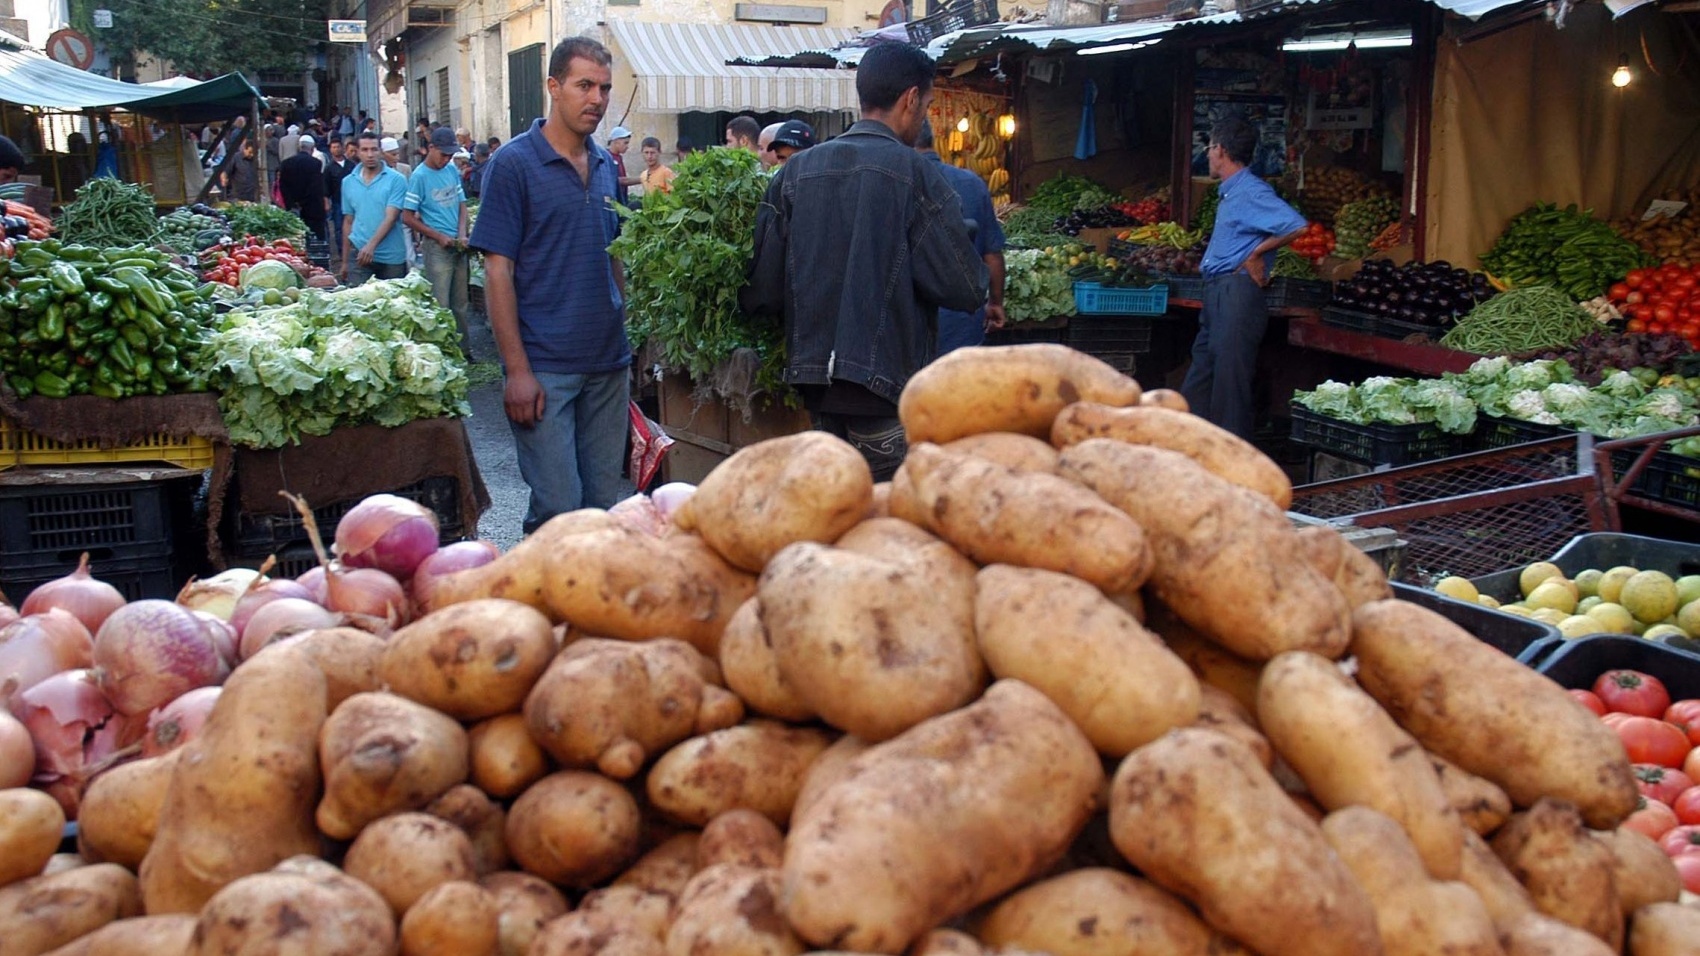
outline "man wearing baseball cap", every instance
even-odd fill
[[[469,349],[466,320],[467,306],[468,262],[465,251],[468,228],[468,217],[461,177],[450,161],[459,147],[453,129],[438,126],[430,132],[425,161],[411,173],[401,220],[419,237],[425,274],[439,303],[453,313],[460,331],[463,351]]]
[[[608,150],[614,159],[617,184],[616,201],[623,205],[629,205],[629,187],[638,183],[638,177],[628,175],[623,158],[629,148],[632,136],[631,130],[623,126],[615,126],[608,136]]]
[[[795,154],[814,146],[814,134],[812,128],[808,123],[798,120],[789,120],[782,124],[774,136],[770,149],[773,154],[775,168],[780,167]]]
[[[11,183],[17,181],[22,168],[26,165],[26,158],[19,147],[8,137],[0,136],[0,183]]]

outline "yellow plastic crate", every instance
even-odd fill
[[[214,461],[213,444],[209,439],[192,436],[182,441],[158,433],[136,443],[103,449],[94,441],[61,443],[22,428],[8,418],[0,417],[0,471],[19,466],[88,465],[146,462],[160,462],[195,470],[211,467]]]

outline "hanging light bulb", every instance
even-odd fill
[[[1613,86],[1620,89],[1628,86],[1632,81],[1633,75],[1629,67],[1627,53],[1620,56],[1619,64],[1611,75],[1611,82]]]
[[[957,132],[968,133],[970,126],[970,121],[968,117],[964,116],[959,121],[956,126]]]
[[[999,115],[997,122],[997,132],[1002,138],[1009,139],[1015,135],[1016,129],[1016,119],[1013,114],[1006,114]]]

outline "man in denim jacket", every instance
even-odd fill
[[[786,382],[798,388],[817,428],[845,438],[864,455],[877,481],[890,478],[907,451],[895,404],[908,378],[935,357],[938,308],[973,312],[986,303],[989,273],[975,248],[958,196],[935,165],[913,149],[931,100],[934,63],[918,49],[898,42],[873,46],[859,63],[856,82],[863,118],[841,136],[795,155],[776,175],[765,196],[756,224],[755,251],[740,305],[751,315],[783,316],[787,349]]]

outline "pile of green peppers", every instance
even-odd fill
[[[110,398],[204,391],[207,379],[198,369],[198,357],[214,319],[213,284],[204,283],[165,254],[142,246],[106,249],[49,241],[17,243],[11,260],[0,259],[0,373],[20,397],[39,395],[52,398],[89,394]]]

